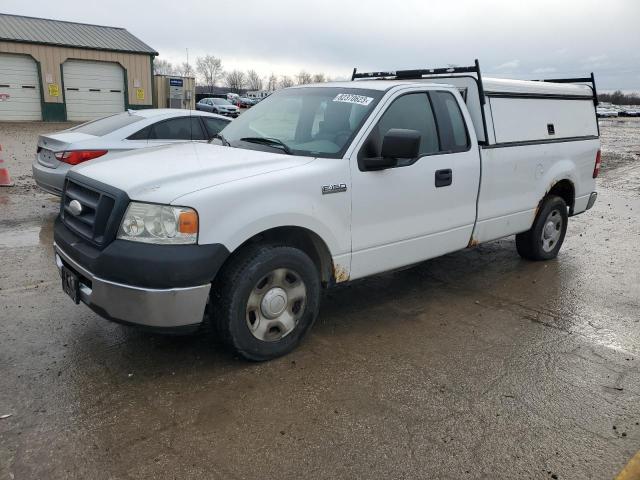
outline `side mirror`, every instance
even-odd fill
[[[363,166],[368,170],[375,171],[395,167],[397,164],[398,159],[409,159],[416,158],[419,154],[421,135],[418,131],[406,129],[390,129],[383,138],[381,153],[381,157],[367,158],[363,159]]]

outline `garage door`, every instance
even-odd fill
[[[0,121],[29,120],[41,120],[41,101],[39,79],[36,63],[31,57],[20,55],[0,54]]]
[[[67,116],[67,120],[82,121],[89,120],[124,111],[124,78],[123,69],[118,65],[113,63],[81,61],[68,61],[63,64],[63,73]]]

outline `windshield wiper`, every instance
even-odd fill
[[[222,141],[223,145],[227,146],[231,146],[230,142],[220,133],[216,133],[212,138],[213,139],[218,139]]]
[[[291,155],[293,154],[290,148],[287,144],[280,140],[276,138],[266,137],[244,137],[239,140],[252,143],[263,144],[277,148],[281,148],[285,153]]]

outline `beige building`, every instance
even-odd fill
[[[58,121],[84,121],[128,109],[152,108],[154,95],[153,60],[157,52],[124,29],[37,18],[0,14],[0,121],[33,120]]]
[[[172,108],[195,109],[195,77],[184,77],[168,75],[155,75],[154,80],[155,84],[154,89],[153,105],[158,108]]]

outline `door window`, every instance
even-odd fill
[[[465,123],[457,101],[453,95],[449,92],[441,91],[435,91],[430,93],[438,124],[442,150],[448,152],[457,152],[469,150],[469,138]]]
[[[150,131],[151,131],[151,126],[148,126],[144,128],[127,137],[128,140],[148,140]]]
[[[359,158],[379,157],[381,154],[383,138],[390,129],[407,129],[419,131],[421,137],[419,156],[437,153],[440,149],[437,127],[429,99],[426,93],[414,93],[404,95],[396,99],[388,108],[372,131],[359,154]],[[398,166],[404,166],[413,163],[416,159],[407,159],[399,162]]]
[[[156,123],[153,127],[149,139],[152,140],[192,140],[192,122],[190,117],[180,117]],[[202,132],[200,128],[200,135],[202,137]],[[198,123],[198,129],[200,127]]]
[[[208,140],[208,135],[206,135],[204,131],[201,123],[198,117],[190,117],[191,127],[191,140]]]
[[[202,117],[208,133],[208,137],[211,138],[222,130],[229,122],[225,120],[217,118]]]

